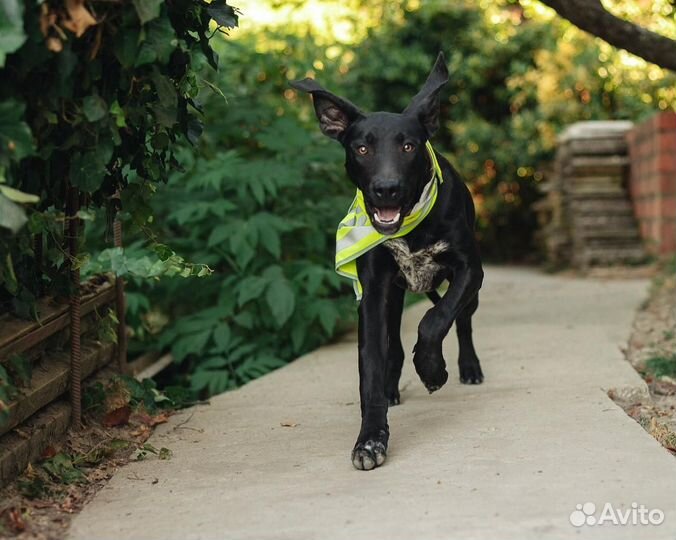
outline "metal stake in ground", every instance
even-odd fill
[[[80,204],[79,199],[80,194],[78,188],[70,187],[68,191],[66,210],[66,227],[65,227],[69,258],[71,287],[70,288],[70,337],[71,341],[70,364],[71,428],[77,430],[81,428],[81,315],[80,311],[81,305],[80,274],[79,266],[75,263],[78,251],[79,220],[77,216]]]

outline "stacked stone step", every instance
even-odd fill
[[[629,160],[625,133],[632,127],[632,122],[616,121],[594,121],[573,124],[564,131],[559,140],[556,169],[559,176],[558,181],[561,190],[570,243],[570,261],[574,266],[584,268],[593,265],[635,264],[642,262],[646,256],[628,194],[628,172]]]

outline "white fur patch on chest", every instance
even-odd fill
[[[439,263],[434,260],[434,256],[439,254],[447,250],[449,246],[446,241],[441,240],[429,246],[418,251],[412,252],[404,239],[399,238],[385,241],[383,245],[389,249],[398,265],[402,274],[405,279],[410,290],[417,293],[430,292],[433,288],[433,283],[436,275],[442,267]]]

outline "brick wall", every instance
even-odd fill
[[[676,253],[676,112],[665,112],[656,115],[633,128],[627,135],[629,146],[630,164],[631,170],[629,187],[635,214],[639,223],[641,235],[649,252],[655,255],[662,255]]]

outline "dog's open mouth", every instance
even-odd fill
[[[395,208],[374,208],[373,213],[373,225],[383,233],[390,233],[398,229],[401,219],[401,210],[400,206]]]
[[[374,211],[374,217],[377,222],[382,225],[391,225],[395,224],[399,221],[401,213],[401,208],[376,208]]]

